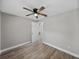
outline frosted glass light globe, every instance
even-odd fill
[[[34,16],[39,16],[36,14],[34,14]]]

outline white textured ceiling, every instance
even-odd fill
[[[48,17],[53,16],[57,14],[65,12],[78,8],[78,3],[79,1],[77,0],[0,0],[0,5],[1,3],[0,7],[0,10],[4,12],[5,12],[16,15],[24,17],[27,17],[24,15],[31,13],[28,11],[26,11],[21,8],[24,6],[31,9],[36,8],[34,7],[38,8],[42,6],[45,6],[46,9],[42,11],[47,14],[48,14]],[[29,16],[29,18],[34,19],[36,18],[33,16]],[[39,19],[43,18],[45,17],[39,17]]]

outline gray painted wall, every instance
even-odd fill
[[[5,49],[16,45],[30,41],[31,41],[31,21],[27,18],[23,18],[16,16],[5,13],[2,13],[1,16],[2,20],[1,21],[1,49]]]
[[[0,13],[0,51],[1,49],[1,11]]]
[[[50,17],[49,19],[49,17],[43,20],[44,24],[44,41],[57,47],[59,47],[65,50],[67,50],[78,55],[79,55],[79,9],[75,10],[73,10],[66,13],[64,13],[59,15],[53,16],[55,17]]]

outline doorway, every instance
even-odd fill
[[[42,40],[43,34],[43,22],[32,22],[32,42],[36,42],[38,40]]]

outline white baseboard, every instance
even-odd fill
[[[69,54],[75,57],[79,58],[79,55],[76,54],[66,50],[53,45],[46,42],[42,42],[45,44],[49,46],[57,49],[64,52]]]
[[[6,51],[8,51],[16,48],[22,46],[26,44],[31,43],[31,41],[27,42],[24,43],[20,44],[19,44],[15,46],[10,47],[2,50],[0,50],[0,54]]]

